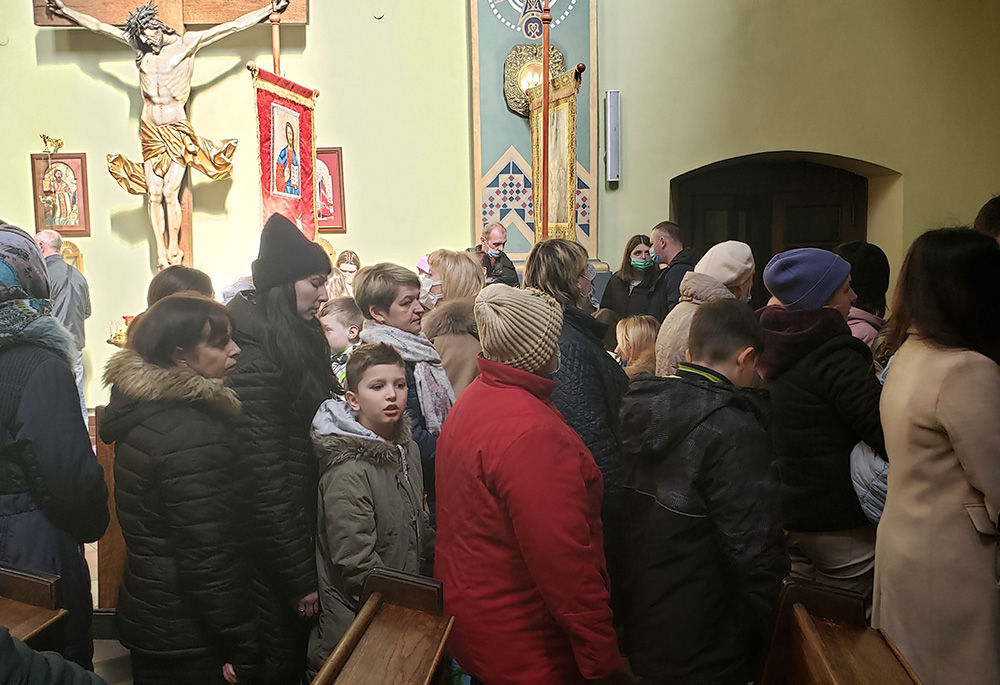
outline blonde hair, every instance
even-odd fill
[[[420,282],[416,274],[408,269],[396,264],[383,262],[359,270],[355,278],[354,286],[356,302],[364,317],[368,319],[373,319],[371,311],[372,307],[382,312],[388,312],[398,293],[400,287],[408,286],[420,290]]]
[[[616,329],[619,350],[626,353],[628,360],[625,370],[630,377],[644,371],[652,373],[655,368],[655,345],[660,325],[654,317],[646,315],[628,317],[618,322]]]
[[[524,285],[538,289],[552,296],[564,307],[579,307],[584,301],[584,294],[579,291],[578,282],[587,266],[587,252],[579,243],[559,238],[554,238],[535,243],[528,255],[525,266]]]
[[[474,298],[485,286],[485,277],[483,267],[479,259],[470,252],[440,249],[432,252],[428,255],[428,264],[437,271],[442,284],[443,300],[452,300],[466,298]]]
[[[346,277],[339,268],[333,268],[326,281],[326,287],[329,300],[345,297],[349,297],[350,293],[347,287]]]

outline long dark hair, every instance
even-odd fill
[[[912,332],[939,346],[969,349],[980,353],[1000,364],[1000,245],[992,238],[965,227],[931,230],[917,238],[910,248],[900,273],[894,297],[888,344],[891,349],[898,349]]]
[[[223,348],[228,344],[234,327],[231,316],[226,308],[213,300],[193,294],[174,294],[159,300],[145,312],[134,320],[130,326],[127,346],[137,352],[146,362],[163,367],[174,366],[174,353],[178,348],[185,351],[191,350],[203,341],[214,347]]]
[[[620,270],[616,275],[622,280],[627,283],[634,281],[641,281],[648,272],[640,272],[631,266],[631,252],[640,244],[646,245],[651,247],[652,243],[650,237],[647,235],[638,234],[631,237],[626,246]]]
[[[257,293],[255,297],[269,328],[264,346],[267,352],[276,361],[293,393],[293,408],[297,411],[312,412],[333,393],[342,394],[342,388],[334,376],[330,362],[330,351],[318,319],[303,319],[297,309],[294,282],[287,282]]]

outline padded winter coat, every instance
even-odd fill
[[[12,637],[6,627],[0,625],[0,683],[7,685],[108,685],[104,679],[92,673],[52,652],[37,652],[23,642]]]
[[[208,379],[184,367],[163,368],[149,363],[133,350],[121,350],[110,359],[105,371],[105,383],[113,387],[101,426],[101,439],[115,443],[115,498],[118,517],[126,543],[126,562],[116,615],[121,642],[132,651],[152,658],[191,658],[209,656],[234,664],[237,674],[246,679],[258,673],[259,644],[253,604],[247,601],[251,589],[245,528],[250,500],[242,484],[240,459],[231,422],[241,409],[234,392],[217,379]]]
[[[773,625],[780,585],[790,569],[779,517],[777,480],[772,476],[770,439],[765,427],[769,422],[769,402],[765,391],[739,388],[709,369],[683,363],[674,378],[641,377],[634,379],[623,404],[622,417],[625,501],[630,520],[620,546],[624,579],[616,617],[624,626],[624,646],[635,674],[664,683],[735,683],[755,680]]]
[[[44,315],[24,328],[21,332],[0,342],[0,563],[61,575],[57,605],[69,611],[62,623],[65,657],[85,667],[90,667],[93,647],[90,632],[93,605],[89,572],[81,543],[95,541],[102,536],[109,522],[108,495],[103,470],[96,459],[80,411],[80,403],[71,366],[74,356],[70,334],[54,317]]]
[[[614,491],[619,485],[620,437],[618,416],[622,398],[628,387],[628,378],[622,369],[604,349],[602,343],[607,326],[577,308],[566,308],[563,325],[559,338],[560,366],[553,378],[558,384],[552,394],[552,401],[570,426],[579,436],[592,454],[603,475],[606,494]]]
[[[241,452],[241,461],[249,477],[254,507],[250,527],[253,538],[253,600],[257,606],[260,621],[267,629],[261,633],[265,674],[273,678],[295,678],[304,671],[309,625],[295,614],[296,601],[317,590],[315,550],[317,463],[309,437],[310,424],[316,407],[298,409],[293,405],[294,389],[288,387],[286,378],[266,349],[267,323],[254,299],[254,292],[242,292],[227,307],[237,323],[233,338],[242,349],[230,381],[242,404],[243,412],[236,420],[236,430]]]
[[[439,507],[435,575],[444,582],[444,610],[456,618],[449,645],[457,661],[484,683],[546,683],[571,685],[607,676],[618,666],[619,654],[609,601],[609,582],[605,569],[601,516],[602,476],[587,448],[548,400],[556,384],[548,379],[482,358],[478,361],[481,373],[451,409],[438,442]]]
[[[863,341],[853,337],[844,317],[833,308],[786,310],[778,305],[761,309],[760,321],[765,333],[765,344],[758,370],[771,392],[773,411],[773,435],[779,475],[783,525],[788,530],[799,532],[824,532],[848,530],[871,525],[862,509],[852,484],[850,453],[861,440],[883,456],[886,452],[879,410],[881,387],[873,372],[871,351]]]
[[[313,440],[321,464],[318,500],[318,534],[316,556],[320,587],[321,615],[310,636],[309,667],[312,674],[318,671],[346,632],[358,611],[362,587],[370,571],[379,566],[426,576],[432,574],[434,536],[424,498],[419,452],[411,437],[408,417],[404,415],[393,443],[386,441],[360,425],[344,400],[334,399],[322,404],[313,422]]]
[[[683,362],[687,351],[691,322],[700,305],[722,299],[735,299],[729,288],[710,276],[692,271],[684,276],[680,286],[680,300],[663,322],[656,338],[656,376],[669,376],[675,372],[679,363]]]

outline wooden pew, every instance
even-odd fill
[[[884,633],[867,625],[864,599],[856,593],[827,588],[797,580],[786,580],[779,599],[779,616],[760,685],[919,685],[920,681]]]
[[[435,680],[454,619],[443,617],[443,594],[441,581],[378,567],[371,572],[365,583],[361,599],[362,608],[348,630],[313,681],[311,685],[349,685],[375,683],[399,685],[430,685]]]
[[[108,503],[110,518],[108,528],[98,542],[98,588],[97,607],[101,609],[115,609],[117,605],[119,587],[122,580],[125,563],[125,544],[117,516],[114,496],[115,488],[114,471],[115,449],[113,444],[104,443],[100,438],[99,431],[105,407],[101,406],[95,409],[95,439],[97,459],[103,468],[109,499]]]
[[[59,576],[32,570],[26,570],[0,564],[0,623],[8,628],[11,635],[37,649],[58,649],[58,631],[51,630],[67,613],[65,609],[56,609],[56,590]]]

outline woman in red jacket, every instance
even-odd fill
[[[479,377],[465,390],[445,421],[437,446],[438,536],[436,576],[444,582],[445,611],[456,618],[449,644],[455,659],[477,679],[489,684],[538,683],[629,682],[623,674],[609,604],[609,582],[605,566],[601,519],[602,475],[589,451],[548,399],[557,384],[550,378],[559,365],[558,338],[562,323],[562,309],[552,298],[538,291],[497,284],[486,287],[475,300],[475,315],[483,348]]]

